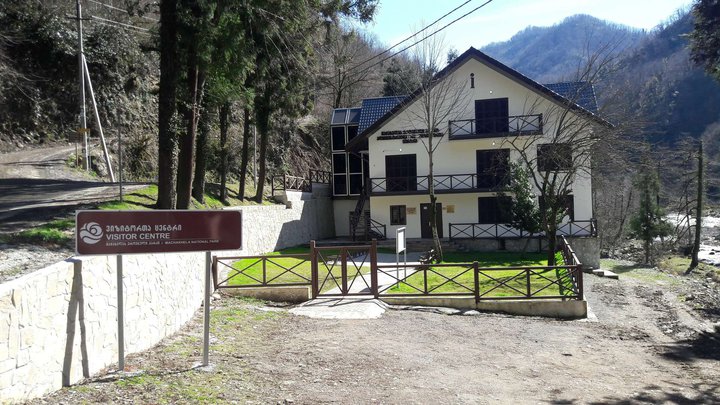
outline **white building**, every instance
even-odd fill
[[[471,47],[435,76],[438,81],[453,84],[457,96],[447,120],[437,125],[434,141],[439,143],[434,153],[434,182],[439,205],[438,230],[442,238],[515,238],[527,235],[506,225],[497,194],[503,187],[503,176],[509,161],[519,161],[518,143],[527,145],[526,153],[542,164],[570,164],[571,156],[549,162],[542,157],[551,153],[555,156],[575,153],[553,138],[558,132],[557,111],[566,111],[569,117],[589,124],[581,130],[590,133],[597,125],[610,126],[598,116],[593,88],[580,83],[539,84]],[[357,237],[394,237],[396,227],[406,227],[409,238],[430,238],[428,182],[428,154],[423,144],[427,139],[427,123],[423,120],[421,92],[417,91],[408,96],[365,99],[359,108],[335,109],[331,121],[331,135],[335,227],[337,236],[349,236],[353,233],[351,217],[358,213]],[[572,195],[568,196],[568,216],[558,232],[574,236],[594,234],[593,205],[588,161],[586,169],[572,174]]]

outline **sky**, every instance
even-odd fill
[[[511,38],[514,34],[528,26],[550,26],[560,22],[566,17],[577,14],[588,14],[598,18],[632,27],[649,30],[668,18],[681,8],[692,5],[692,0],[493,0],[488,4],[443,30],[445,47],[454,48],[462,53],[471,46],[478,48],[493,42],[505,41]],[[375,21],[360,27],[376,36],[380,43],[389,46],[393,45],[462,4],[468,0],[380,0]],[[434,28],[439,28],[479,6],[487,0],[473,0],[438,23]]]

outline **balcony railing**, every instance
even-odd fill
[[[503,189],[506,186],[503,180],[505,176],[500,175],[490,176],[479,176],[475,173],[470,174],[435,175],[433,183],[436,192],[440,193],[457,192],[495,191]],[[405,177],[394,177],[370,178],[371,195],[386,193],[409,194],[419,194],[428,192],[429,180],[429,176],[409,176]]]
[[[513,238],[534,237],[543,236],[545,233],[532,233],[514,228],[505,224],[489,224],[467,223],[449,223],[449,239],[496,239]],[[595,218],[588,220],[577,220],[559,225],[556,235],[560,236],[597,236],[597,228]]]
[[[543,130],[543,123],[542,114],[535,114],[533,115],[522,115],[497,118],[486,118],[479,120],[474,119],[458,120],[449,121],[449,139],[468,139],[492,137],[511,135],[531,135],[542,134]]]

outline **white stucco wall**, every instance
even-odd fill
[[[85,256],[64,261],[0,285],[0,402],[21,401],[43,395],[97,373],[117,361],[117,277],[115,256]],[[128,255],[124,257],[125,326],[126,354],[144,350],[176,331],[190,319],[202,303],[204,290],[204,253],[169,253],[146,255]],[[220,252],[220,256],[254,255],[334,236],[332,202],[326,193],[310,193],[289,192],[286,198],[291,209],[284,205],[240,207],[243,214],[243,250],[235,252]]]
[[[474,119],[474,100],[508,97],[509,116],[543,113],[544,136],[521,136],[518,142],[535,142],[528,150],[529,159],[535,159],[537,144],[548,143],[555,130],[558,105],[544,96],[492,69],[474,58],[462,65],[445,79],[461,84],[466,92],[463,107],[456,109],[457,115],[449,116],[449,120]],[[404,143],[400,140],[377,140],[380,132],[424,128],[425,123],[417,118],[423,114],[417,112],[422,105],[416,101],[387,122],[369,137],[369,170],[371,178],[382,178],[386,177],[385,164],[385,155],[416,154],[417,176],[426,176],[429,172],[428,155],[421,140],[417,143]],[[448,136],[448,122],[443,122],[437,128],[446,135],[438,140],[439,145],[434,154],[434,175],[467,174],[476,173],[476,150],[510,149],[510,161],[518,161],[521,155],[510,143],[514,138],[499,137],[478,139],[450,140]],[[588,220],[592,218],[591,179],[587,172],[583,171],[576,174],[572,185],[575,204],[575,220]],[[457,204],[458,213],[453,215],[453,222],[475,222],[477,218],[477,198],[480,194],[451,197],[471,204]],[[373,219],[388,224],[385,220],[389,213],[386,208],[390,197],[372,196],[371,201]],[[415,206],[428,200],[428,196],[401,197],[406,202],[414,201]],[[475,88],[470,88],[469,79],[471,73],[475,74]],[[409,237],[419,237],[419,233],[409,232]],[[438,197],[447,201],[452,198],[444,195]],[[445,223],[451,222],[443,217]]]

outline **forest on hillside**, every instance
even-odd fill
[[[248,156],[256,151],[261,155],[262,183],[275,174],[305,175],[308,168],[329,170],[328,118],[333,108],[357,106],[363,98],[407,93],[424,73],[405,52],[389,58],[384,45],[355,23],[372,20],[376,0],[326,2],[318,0],[306,2],[300,7],[256,1],[242,2],[230,1],[217,8],[210,2],[192,7],[176,2],[82,0],[84,47],[89,73],[97,100],[100,120],[108,131],[122,134],[127,173],[131,179],[171,179],[181,193],[179,208],[207,182],[247,182],[252,169]],[[697,139],[704,139],[707,161],[720,161],[720,85],[690,61],[687,34],[693,30],[693,16],[685,9],[648,33],[584,15],[573,16],[551,27],[528,27],[508,41],[486,46],[483,51],[542,84],[572,80],[592,56],[601,55],[608,60],[608,71],[594,84],[603,115],[625,127],[625,143],[599,151],[596,161],[596,203],[604,207],[610,231],[620,236],[633,201],[635,181],[646,162],[652,162],[662,181],[664,205],[674,210],[691,200],[680,201],[692,188],[692,176],[675,175],[694,172]],[[75,4],[62,0],[29,1],[7,0],[0,3],[0,152],[41,144],[68,141],[78,126],[78,31]],[[720,166],[710,163],[706,195],[713,201],[720,200]],[[173,74],[172,86],[162,86],[161,72]],[[170,42],[174,57],[164,61],[161,56]],[[172,158],[157,154],[170,148]],[[167,17],[171,23],[160,26],[159,19]],[[174,9],[161,8],[173,3]]]

